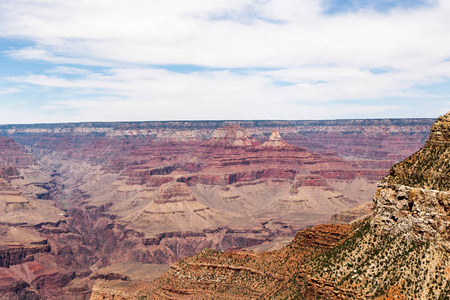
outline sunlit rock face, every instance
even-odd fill
[[[247,130],[238,125],[231,125],[226,127],[216,129],[212,135],[210,139],[203,144],[204,146],[223,147],[244,147],[257,145],[258,143],[251,135]]]
[[[443,146],[450,146],[450,113],[447,113],[447,114],[440,117],[437,120],[433,125],[431,129],[430,136],[426,144],[428,146],[434,146],[438,147]]]

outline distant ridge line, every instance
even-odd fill
[[[369,126],[374,125],[383,125],[381,123],[392,125],[411,125],[412,122],[416,125],[430,125],[436,120],[433,118],[380,118],[378,119],[344,119],[322,120],[184,120],[152,121],[132,121],[98,122],[79,122],[57,123],[14,124],[4,124],[0,125],[0,130],[13,129],[36,128],[43,128],[47,129],[58,128],[75,128],[79,127],[84,128],[104,128],[127,129],[160,128],[219,128],[234,123],[238,123],[243,127],[258,127],[281,126],[324,126],[349,125]]]

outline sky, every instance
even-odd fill
[[[275,119],[287,120],[393,118],[435,118],[450,111],[450,0],[154,0],[0,0],[0,124],[108,121],[197,120],[242,120]]]

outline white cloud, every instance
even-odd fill
[[[450,40],[443,38],[450,29],[449,10],[444,4],[412,11],[397,10],[388,15],[364,11],[359,13],[331,16],[322,14],[319,1],[306,0],[300,1],[289,0],[257,1],[244,0],[226,1],[77,1],[45,1],[15,0],[4,2],[1,8],[0,35],[4,37],[19,37],[35,41],[37,46],[18,50],[14,57],[53,59],[60,63],[62,57],[126,63],[153,64],[188,64],[226,68],[267,67],[287,67],[317,64],[331,64],[361,67],[386,66],[403,69],[430,63],[438,63],[449,56]],[[263,21],[267,19],[281,22],[275,23]]]
[[[18,60],[40,60],[55,64],[76,64],[82,67],[64,66],[50,67],[45,73],[10,77],[11,82],[40,86],[53,90],[64,90],[64,94],[52,92],[47,100],[46,109],[78,110],[95,119],[118,119],[126,115],[128,119],[263,118],[321,118],[345,116],[354,110],[363,114],[367,111],[375,114],[399,107],[365,103],[360,101],[392,97],[434,97],[416,86],[447,82],[450,78],[450,39],[445,38],[450,32],[450,8],[446,0],[436,1],[434,5],[417,9],[398,9],[383,13],[368,10],[332,15],[323,14],[324,2],[313,0],[230,0],[154,1],[132,0],[63,1],[49,0],[2,0],[0,4],[0,37],[24,39],[34,44],[7,51],[9,56]],[[193,65],[208,68],[185,74],[155,68],[154,65]],[[338,104],[340,100],[352,100],[359,104],[353,107]],[[89,66],[100,66],[109,68],[101,72],[89,70]],[[377,75],[370,69],[383,69],[388,71]],[[89,100],[78,101],[83,96]]]
[[[0,95],[13,94],[21,92],[21,89],[12,87],[10,88],[3,88],[5,89],[0,88]]]
[[[58,66],[56,67],[46,71],[46,73],[66,74],[69,75],[87,75],[92,73],[89,71],[90,70],[72,67],[62,66]]]
[[[362,72],[354,74],[350,72],[347,76],[355,80],[354,87],[342,88],[337,74],[330,77],[328,68],[322,72],[328,74],[328,83],[313,83],[306,70],[302,78],[290,78],[301,82],[294,85],[276,85],[277,80],[285,80],[281,71],[265,71],[240,74],[227,71],[213,71],[182,74],[160,69],[110,69],[107,74],[99,73],[92,73],[79,79],[67,79],[62,77],[42,75],[33,75],[9,78],[13,81],[40,86],[47,88],[56,88],[64,90],[66,99],[47,101],[47,105],[42,107],[47,111],[61,111],[70,110],[79,112],[80,117],[90,116],[92,120],[119,120],[208,119],[284,119],[311,118],[336,118],[343,114],[352,114],[357,111],[363,116],[369,113],[376,114],[383,111],[399,109],[394,105],[354,105],[332,104],[338,93],[342,98],[357,99],[362,95],[369,97],[374,93],[378,96],[393,93],[391,86],[370,86],[370,80],[359,79],[362,75],[371,76]]]

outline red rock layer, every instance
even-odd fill
[[[265,144],[256,147],[250,146],[230,147],[234,142],[236,128],[225,128],[227,132],[221,132],[222,139],[213,138],[201,147],[185,153],[182,159],[170,157],[161,160],[157,168],[158,161],[149,161],[143,165],[131,167],[123,174],[130,174],[128,184],[142,184],[146,183],[152,186],[157,186],[159,182],[179,181],[192,185],[198,183],[212,185],[224,185],[242,182],[273,178],[292,179],[300,172],[304,174],[310,173],[320,175],[326,179],[341,179],[349,180],[361,176],[376,180],[380,180],[387,170],[360,170],[360,166],[346,161],[332,154],[319,154],[311,153],[300,147],[290,145],[283,141],[276,130]],[[248,137],[248,133],[243,129],[239,128],[240,136]],[[179,171],[176,176],[171,176],[175,170]],[[240,144],[240,138],[237,138],[237,143]],[[165,157],[161,152],[159,157]],[[249,145],[252,143],[245,143],[243,145]],[[165,177],[153,177],[156,175]]]
[[[12,138],[6,137],[0,137],[0,166],[15,166],[21,168],[23,168],[36,163],[34,157],[27,152],[24,147],[15,142]]]
[[[212,135],[211,139],[203,143],[204,146],[213,147],[233,148],[236,147],[245,147],[257,145],[258,143],[251,135],[248,131],[244,129],[237,124],[233,124],[223,128],[216,129]]]
[[[4,245],[0,245],[0,267],[5,267],[7,268],[13,265],[21,264],[27,261],[34,260],[33,254],[39,253],[50,252],[50,246],[47,244],[43,244],[41,245],[10,245],[12,246]]]

